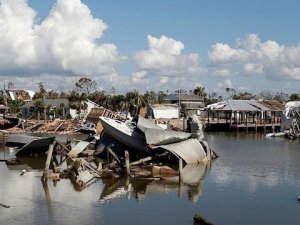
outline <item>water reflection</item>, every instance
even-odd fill
[[[272,189],[279,186],[280,183],[291,184],[295,184],[295,177],[299,177],[299,161],[300,157],[299,152],[299,140],[293,140],[293,141],[281,138],[266,138],[264,133],[239,133],[233,132],[231,133],[225,133],[211,134],[207,137],[213,148],[217,149],[220,156],[219,160],[214,166],[214,172],[211,176],[220,187],[220,188],[227,187],[235,183],[247,189],[250,193],[254,193],[258,191],[258,189],[265,188]]]
[[[20,170],[20,171],[24,169],[27,171],[37,170],[41,170],[44,169],[47,155],[42,155],[44,156],[30,157],[22,157],[12,158],[5,161],[5,163],[8,169],[11,170]]]
[[[185,192],[187,192],[188,199],[193,202],[197,202],[197,201],[202,194],[203,182],[205,178],[209,172],[211,167],[211,162],[202,162],[204,163],[186,165],[183,169],[182,174],[182,179],[179,179],[179,176],[174,176],[166,175],[159,178],[149,178],[127,177],[104,179],[103,180],[104,187],[100,197],[101,202],[106,202],[126,196],[125,197],[129,200],[133,198],[138,201],[145,199],[147,196],[160,194],[165,193],[177,192],[179,197],[182,198]]]

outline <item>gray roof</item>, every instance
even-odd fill
[[[194,101],[201,102],[203,100],[202,97],[198,96],[199,95],[189,94],[184,94],[180,95],[180,101]],[[178,101],[179,99],[179,95],[177,94],[170,94],[165,97],[166,102],[167,101]]]
[[[223,111],[270,111],[270,109],[259,103],[255,100],[229,100],[229,99],[222,102],[217,103],[207,106],[207,108],[220,110]]]
[[[32,102],[29,102],[22,106],[21,108],[23,108],[34,107],[34,103],[39,100],[40,101],[41,101],[46,105],[56,106],[60,106],[60,104],[64,104],[64,105],[66,108],[69,104],[69,100],[67,99],[39,99]]]
[[[182,105],[183,103],[186,107],[186,109],[201,109],[205,107],[205,104],[202,102],[183,102]]]

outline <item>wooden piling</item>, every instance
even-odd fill
[[[129,152],[127,151],[125,151],[125,159],[126,173],[128,175],[130,175],[130,165],[129,156]]]
[[[246,112],[246,131],[248,131],[248,112]]]
[[[45,166],[45,174],[48,179],[49,176],[49,169],[51,161],[52,156],[53,154],[53,150],[56,143],[56,141],[54,141],[51,145],[50,143],[49,149],[47,154],[47,158]]]
[[[180,157],[179,162],[179,180],[182,181],[183,179],[182,175],[183,165],[182,159]]]
[[[233,124],[232,119],[232,111],[230,111],[230,130],[232,130],[232,122]]]

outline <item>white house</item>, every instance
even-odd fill
[[[154,105],[149,105],[148,107],[147,114],[149,118],[158,119],[173,119],[178,118],[180,117],[178,105],[172,104],[156,104]]]

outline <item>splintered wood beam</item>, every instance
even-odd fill
[[[45,171],[47,178],[49,174],[49,168],[51,161],[53,152],[54,146],[56,143],[56,141],[55,141],[51,144],[50,144],[47,156],[47,158],[45,166]]]
[[[130,163],[130,166],[133,166],[141,164],[146,162],[152,160],[152,157],[149,156],[149,157],[144,158],[134,162]]]
[[[110,147],[108,147],[107,150],[118,163],[120,164],[120,160],[116,154],[114,153]]]
[[[127,175],[130,175],[130,169],[129,156],[129,152],[127,151],[125,151],[125,161],[126,171]]]
[[[61,143],[62,142],[57,141],[58,144],[64,148],[64,151],[65,149],[68,153],[70,151],[66,146]]]

